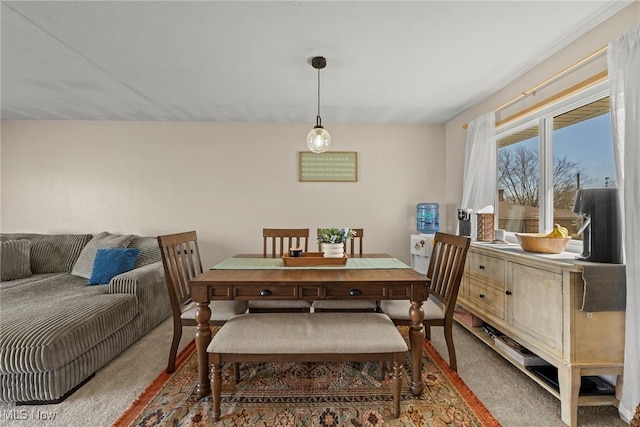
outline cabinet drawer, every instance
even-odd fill
[[[472,252],[468,252],[468,274],[481,278],[491,283],[500,288],[504,287],[505,279],[505,261],[501,259],[485,255]]]
[[[379,299],[386,298],[386,285],[364,286],[340,284],[338,285],[325,285],[325,295],[327,299],[336,298],[342,299],[347,298],[357,298],[359,297],[369,299]]]
[[[502,319],[504,319],[505,313],[505,296],[504,292],[486,284],[469,277],[468,280],[468,300],[473,304]]]
[[[298,298],[298,289],[297,285],[278,286],[274,285],[265,285],[261,286],[246,286],[234,287],[234,296],[241,298],[261,299]]]

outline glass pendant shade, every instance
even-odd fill
[[[315,57],[311,59],[311,64],[318,72],[318,93],[317,102],[318,100],[317,108],[316,125],[308,134],[306,139],[309,150],[314,153],[323,153],[329,149],[331,142],[331,137],[328,131],[323,128],[320,115],[320,70],[326,67],[326,59],[323,57]]]
[[[331,137],[328,131],[327,131],[321,126],[317,126],[308,133],[306,141],[309,150],[315,153],[322,153],[328,150],[330,146],[331,142]]]

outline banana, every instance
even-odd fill
[[[560,226],[561,234],[562,232],[563,237],[569,237],[569,232],[567,228]]]
[[[569,233],[567,228],[563,227],[556,223],[552,231],[544,236],[544,237],[553,238],[565,238],[569,237]]]

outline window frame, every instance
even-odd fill
[[[539,173],[539,233],[545,233],[551,231],[553,223],[553,118],[562,114],[603,98],[610,96],[609,79],[605,80],[568,96],[551,103],[546,106],[509,123],[496,126],[496,141],[523,130],[534,126],[538,126],[540,168]],[[582,252],[583,246],[582,240],[571,240],[565,251],[578,253]],[[508,241],[516,243],[515,232],[506,231],[505,236]],[[499,206],[498,188],[496,185],[495,200],[494,205]],[[496,160],[498,155],[498,147],[496,147]]]

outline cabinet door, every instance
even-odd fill
[[[507,300],[508,320],[511,325],[528,335],[534,340],[561,356],[562,352],[562,332],[563,324],[562,301],[562,274],[514,263],[509,263],[510,267],[509,282],[507,292]]]

